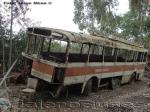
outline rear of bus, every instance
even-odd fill
[[[26,61],[26,70],[24,71],[28,71],[27,74],[29,76],[28,81],[27,88],[31,88],[34,89],[34,93],[36,88],[40,83],[39,82],[46,84],[46,83],[51,85],[51,87],[59,88],[61,89],[63,85],[64,75],[64,70],[65,70],[64,66],[60,66],[63,65],[64,65],[67,60],[67,53],[68,41],[66,36],[58,33],[56,32],[51,32],[51,30],[35,28],[28,28],[27,33],[28,37],[27,38],[27,46],[26,51],[22,53],[22,54]],[[26,92],[30,91],[31,90],[27,89],[23,91]]]

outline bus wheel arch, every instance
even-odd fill
[[[137,72],[136,71],[132,73],[130,77],[129,82],[131,84],[135,82],[136,80]]]
[[[95,76],[88,79],[88,80],[83,83],[81,93],[82,94],[85,96],[89,96],[87,95],[91,93],[89,92],[93,92],[91,91],[96,92],[97,91],[99,86],[97,85],[99,85],[99,81],[97,77]]]

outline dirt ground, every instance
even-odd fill
[[[62,97],[58,99],[55,99],[50,96],[49,93],[40,93],[35,96],[34,100],[22,100],[20,99],[21,93],[21,89],[25,87],[23,86],[11,86],[10,89],[10,100],[13,106],[11,112],[150,112],[150,88],[148,85],[149,81],[150,83],[150,78],[148,78],[144,77],[144,79],[133,84],[126,84],[115,90],[112,90],[102,89],[95,93],[93,93],[89,96],[88,97],[84,97],[80,95],[75,92],[71,93],[67,98]]]

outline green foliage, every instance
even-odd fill
[[[13,4],[13,5],[2,2],[0,4],[1,8],[0,6],[0,14],[2,18],[0,19],[4,22],[0,26],[4,25],[2,26],[6,27],[4,28],[10,30],[9,27],[10,29],[10,25],[11,19],[14,19],[13,20],[13,24],[18,24],[22,27],[26,26],[29,20],[30,19],[26,17],[26,14],[28,10],[29,12],[29,8],[28,5],[24,5],[19,3],[20,2],[25,2],[25,0],[14,0],[12,1],[16,4]],[[11,5],[12,7],[12,18],[11,17],[11,12],[10,14],[11,10]],[[9,2],[8,0],[7,2]]]
[[[116,13],[113,13],[113,10],[115,10],[115,6],[119,5],[117,0],[74,0],[75,11],[74,12],[74,19],[73,19],[76,24],[78,24],[80,30],[86,30],[90,32],[91,33],[98,32],[100,31],[104,33],[112,33],[116,32],[118,23],[120,18],[118,18],[120,17],[114,14]]]
[[[22,31],[18,33],[13,40],[13,44],[14,42],[13,47],[15,47],[14,54],[21,54],[22,52],[23,50],[24,52],[27,42],[27,35],[25,31]]]
[[[48,48],[50,52],[66,52],[67,42],[63,41],[57,40],[52,39],[50,43],[50,39],[49,38],[45,38],[45,40],[43,46],[43,52],[47,52],[48,50]],[[42,39],[42,38],[41,37],[41,39]],[[50,50],[49,48],[50,47]]]
[[[60,45],[57,41],[53,41],[51,44],[51,51],[54,52],[59,52],[60,50]]]
[[[121,21],[122,21],[120,25],[121,31],[122,29],[122,34],[123,36],[138,37],[139,35],[139,33],[138,33],[140,29],[141,26],[139,25],[142,24],[136,17],[136,15],[130,11],[123,16]]]
[[[9,4],[4,4],[2,1],[0,4],[0,38],[4,38],[5,42],[5,64],[6,62],[5,66],[7,66],[8,62],[7,63],[9,56],[9,50],[12,46],[12,60],[15,60],[18,54],[21,54],[22,50],[23,52],[26,46],[26,34],[24,30],[28,26],[32,23],[30,19],[26,17],[26,12],[30,10],[29,9],[28,5],[21,4],[18,2],[23,2],[26,0],[13,0],[15,3],[12,8],[12,14],[13,14],[12,18],[11,17],[10,13],[11,11],[11,5]],[[10,31],[10,23],[11,19],[12,19],[13,19],[13,27],[14,29],[14,25],[18,24],[21,28],[21,29],[18,34],[13,34],[12,41],[12,45],[11,47],[9,43]],[[2,62],[2,49],[0,49],[0,62]],[[1,39],[0,41],[0,48],[2,48]],[[11,30],[13,31],[15,30]]]
[[[75,43],[71,43],[70,53],[80,53],[81,45],[82,44]]]
[[[121,22],[120,26],[119,26],[122,32],[119,34],[126,37],[128,37],[128,39],[131,39],[138,43],[143,44],[145,47],[150,49],[150,15],[146,13],[145,12],[140,14],[140,18],[139,16],[139,12],[137,11],[130,11],[125,14],[123,16],[121,20]]]
[[[98,34],[100,33],[117,35],[117,36],[125,38],[145,45],[145,47],[150,49],[150,12],[149,14],[150,7],[148,0],[143,1],[141,0],[129,0],[130,6],[130,11],[123,15],[117,15],[115,12],[115,8],[118,4],[118,0],[74,0],[75,11],[74,12],[74,21],[76,25],[77,23],[80,29],[81,30],[85,30],[89,32],[90,34],[94,34],[94,33]]]

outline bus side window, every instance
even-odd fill
[[[105,49],[104,52],[104,62],[115,62],[113,48],[109,47],[108,47],[103,48]]]
[[[136,51],[134,51],[134,55],[133,59],[134,57],[133,61],[136,62],[137,62],[138,52]]]
[[[46,38],[44,38],[43,47],[42,48],[42,52],[48,52],[49,42],[50,39]]]
[[[80,54],[81,47],[82,45],[81,44],[72,42],[70,45],[70,47],[69,51],[72,55],[72,53],[76,54]]]
[[[144,58],[143,62],[144,62],[148,61],[146,60],[147,58],[147,54],[149,53],[145,52],[144,54]]]
[[[68,43],[65,41],[60,40],[56,40],[52,39],[51,41],[50,52],[62,53],[66,53],[67,45]]]
[[[130,51],[132,50],[128,51],[127,62],[133,62],[134,60],[134,51]]]
[[[117,62],[126,62],[128,58],[127,56],[128,52],[128,50],[124,49],[119,49],[117,57]]]
[[[140,62],[142,57],[142,52],[140,52],[138,53],[137,62]]]
[[[89,49],[87,44],[73,43],[71,43],[70,46],[69,52],[69,56],[68,61],[71,62],[86,62],[88,59],[88,51]]]
[[[89,54],[90,53],[92,55],[93,55],[95,51],[94,48],[95,50],[95,45],[91,45],[90,48]]]
[[[48,60],[49,60],[49,50],[50,42],[49,44],[50,40],[49,38],[42,38],[42,44],[40,53],[41,57],[42,58]]]
[[[82,53],[83,54],[88,54],[89,48],[89,44],[83,44]]]
[[[140,62],[143,62],[144,60],[144,52],[142,52]]]
[[[51,47],[50,51],[53,52],[60,52],[61,49],[60,42],[61,41],[52,39],[51,43]]]
[[[90,52],[89,62],[102,62],[103,60],[103,54],[102,56],[103,47],[96,45],[91,45]]]
[[[142,62],[146,62],[147,53],[145,52],[143,52],[142,55]]]
[[[29,35],[30,41],[29,39],[29,44],[28,53],[31,54],[34,52],[35,41],[36,37],[31,35],[30,37]]]
[[[91,55],[102,55],[102,47],[97,45],[91,45],[90,52]]]
[[[117,56],[119,51],[118,48],[114,48],[114,62],[117,62]]]

